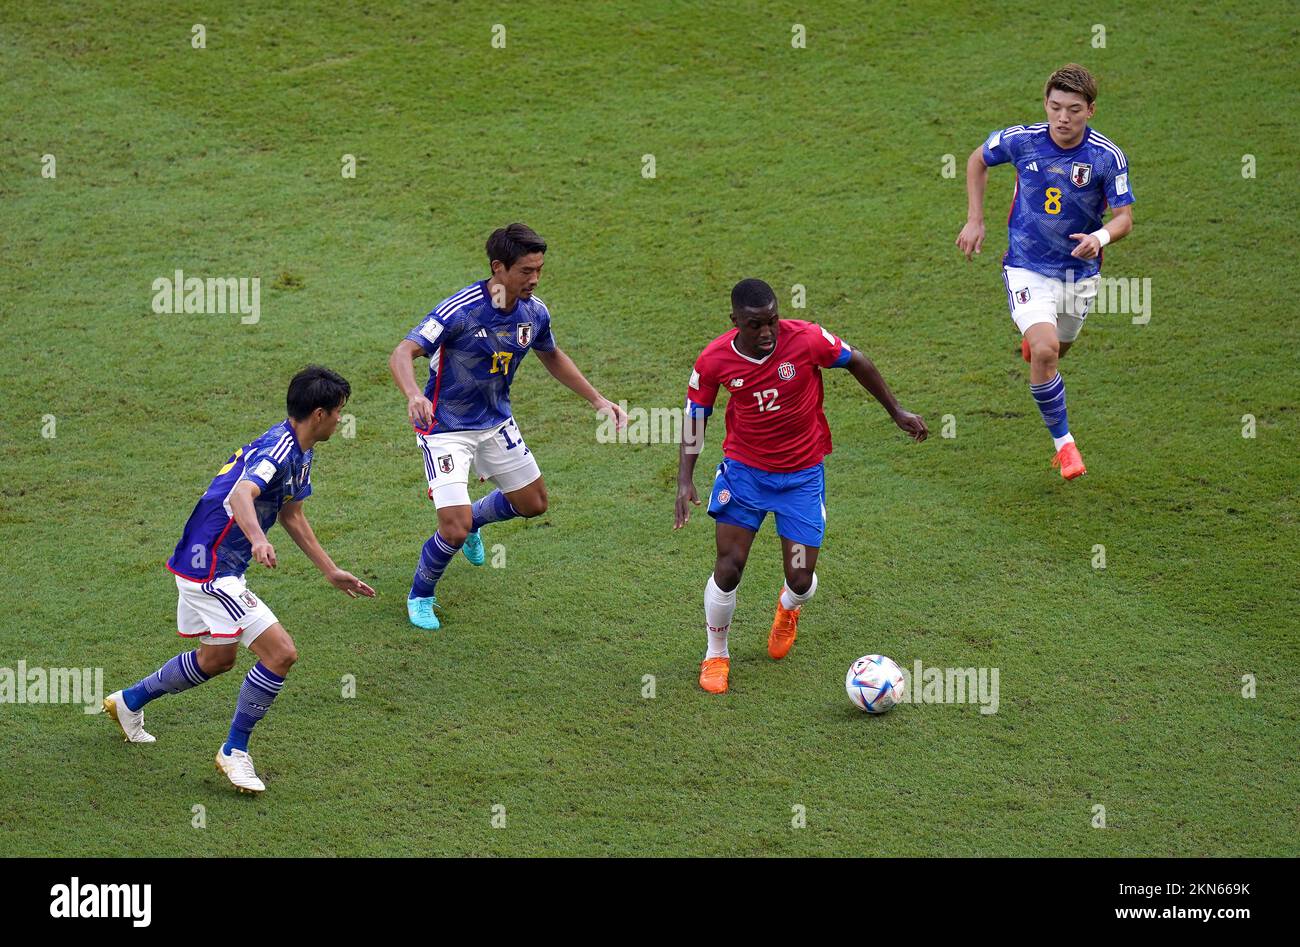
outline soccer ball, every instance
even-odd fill
[[[866,655],[853,662],[846,675],[845,687],[850,700],[859,709],[872,714],[880,714],[887,711],[904,698],[905,680],[900,668],[891,658],[881,655]]]

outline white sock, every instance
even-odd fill
[[[1059,451],[1065,444],[1074,443],[1074,438],[1072,434],[1068,433],[1060,438],[1053,437],[1055,449]]]
[[[818,581],[815,571],[812,576],[811,584],[806,592],[802,594],[797,594],[792,591],[787,583],[783,584],[780,600],[783,607],[789,610],[797,608],[812,598],[817,588]]]
[[[719,589],[711,573],[705,589],[704,600],[708,642],[705,658],[729,657],[728,644],[729,627],[735,610],[737,589],[726,592]]]

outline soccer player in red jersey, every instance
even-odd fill
[[[729,674],[728,632],[736,603],[736,592],[754,538],[768,511],[773,513],[782,546],[785,578],[768,641],[769,657],[783,659],[795,641],[799,611],[817,589],[815,566],[825,527],[826,511],[823,457],[832,451],[829,427],[823,411],[822,368],[845,368],[884,406],[899,427],[919,443],[929,434],[922,418],[903,409],[870,359],[815,323],[779,318],[777,299],[769,285],[755,278],[738,282],[731,293],[733,329],[714,339],[698,357],[689,382],[679,464],[674,530],[688,523],[691,505],[701,505],[692,478],[708,419],[720,387],[729,391],[725,420],[724,458],[716,472],[707,513],[715,519],[717,562],[704,590],[708,647],[701,667],[700,686],[710,693],[725,693]]]

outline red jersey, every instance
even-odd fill
[[[852,352],[847,344],[815,323],[799,320],[779,319],[775,349],[761,360],[741,354],[734,345],[739,330],[733,329],[711,341],[698,358],[687,389],[688,409],[694,414],[711,412],[720,386],[730,393],[725,415],[726,435],[723,445],[724,456],[768,472],[789,472],[814,466],[832,451],[830,431],[823,410],[823,386],[820,369],[845,364]]]

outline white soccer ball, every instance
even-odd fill
[[[853,704],[859,709],[872,714],[885,713],[897,703],[902,701],[906,685],[902,671],[891,658],[881,655],[866,655],[853,662],[848,671],[845,683],[846,691]]]

